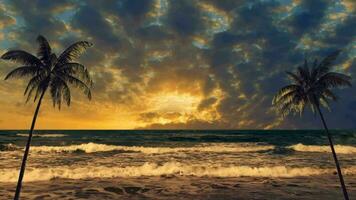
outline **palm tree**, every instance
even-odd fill
[[[343,178],[340,166],[334,149],[332,137],[329,131],[320,108],[323,106],[330,110],[329,103],[330,100],[338,100],[337,96],[330,90],[334,88],[347,86],[351,87],[351,77],[344,74],[331,71],[332,64],[341,51],[338,50],[325,57],[321,62],[315,60],[310,68],[307,60],[305,59],[304,65],[298,67],[296,73],[291,72],[287,72],[288,77],[290,78],[292,83],[280,89],[274,98],[272,103],[284,117],[290,113],[299,113],[301,116],[305,108],[308,104],[313,112],[317,111],[320,117],[327,135],[330,146],[335,163],[342,188],[345,200],[349,200],[346,187]]]
[[[30,148],[31,140],[37,117],[43,98],[48,89],[55,108],[56,104],[60,110],[62,99],[70,107],[71,95],[69,85],[73,85],[83,90],[84,94],[91,100],[91,91],[92,81],[90,76],[86,67],[79,63],[73,62],[73,60],[81,55],[87,47],[88,48],[93,45],[86,41],[80,41],[71,45],[58,57],[52,52],[49,44],[45,37],[39,35],[37,39],[39,46],[37,54],[37,57],[23,50],[14,50],[6,52],[1,58],[5,60],[10,60],[21,64],[24,66],[19,67],[8,73],[4,80],[11,78],[30,78],[24,93],[27,97],[26,102],[33,97],[34,103],[38,98],[37,106],[33,118],[24,154],[20,171],[16,190],[14,200],[19,200],[21,189],[27,159]]]

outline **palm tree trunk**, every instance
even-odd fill
[[[330,134],[324,118],[319,106],[317,106],[317,109],[321,118],[323,125],[327,134],[330,146],[335,163],[337,169],[338,177],[339,175],[340,184],[341,184],[345,200],[349,200],[349,199],[346,187],[344,181],[343,176],[341,170],[340,164],[339,164],[337,156],[334,148],[332,139],[331,134]]]
[[[19,175],[17,186],[14,198],[14,200],[19,200],[20,196],[21,189],[22,185],[22,181],[25,171],[26,163],[30,148],[31,140],[32,140],[32,136],[36,121],[41,104],[42,100],[46,90],[44,90],[41,95],[36,108],[33,118],[31,127],[28,138],[24,154],[22,161],[22,163]]]

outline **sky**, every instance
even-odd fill
[[[284,71],[293,71],[298,65],[302,64],[305,57],[309,59],[321,58],[337,49],[343,50],[335,63],[335,70],[356,77],[356,39],[356,1],[352,0],[174,0],[112,0],[98,1],[62,0],[58,1],[36,0],[0,0],[0,55],[11,49],[22,49],[35,54],[38,46],[36,39],[39,34],[45,36],[58,54],[71,44],[77,41],[84,40],[92,42],[94,46],[87,50],[78,61],[84,64],[89,69],[94,81],[92,101],[88,101],[80,91],[74,88],[71,107],[62,106],[61,111],[53,107],[50,97],[46,96],[42,105],[36,127],[40,129],[298,129],[321,128],[320,119],[308,110],[303,117],[291,116],[282,119],[271,105],[273,95],[288,82]],[[8,71],[20,65],[0,59],[0,129],[29,129],[36,104],[31,101],[26,103],[23,94],[27,80],[3,80]],[[326,120],[331,128],[356,128],[356,87],[337,90],[340,100],[332,104],[331,112],[325,111]]]

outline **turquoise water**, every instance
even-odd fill
[[[250,181],[263,180],[288,178],[317,181],[322,177],[327,180],[329,176],[335,177],[331,183],[337,184],[334,165],[325,133],[321,130],[280,131],[257,131],[253,130],[239,131],[221,131],[215,130],[193,131],[182,130],[162,131],[144,131],[140,130],[130,131],[90,130],[42,130],[35,133],[31,148],[24,181],[40,188],[38,184],[49,184],[59,180],[67,180],[66,184],[77,186],[86,187],[82,182],[96,184],[106,180],[111,183],[113,179],[122,182],[135,179],[137,184],[142,182],[142,178],[150,183],[156,182],[159,186],[162,182],[162,177],[171,177],[178,185],[184,182],[205,183],[216,179],[220,180],[230,180],[232,184],[244,177],[251,177]],[[10,195],[11,186],[16,182],[23,152],[24,145],[27,138],[28,131],[0,131],[0,184],[9,189],[5,191]],[[334,130],[332,133],[337,151],[346,179],[350,177],[354,180],[356,173],[356,131],[350,130]],[[176,189],[166,189],[172,186],[163,185],[163,190],[168,190],[167,195],[176,194]],[[73,191],[65,195],[69,200],[73,195]],[[339,190],[335,190],[334,195],[338,196]],[[109,192],[105,190],[101,195],[105,195]],[[313,183],[309,181],[302,185]],[[333,184],[325,187],[335,187]],[[124,186],[117,190],[124,190]],[[133,196],[125,196],[129,199]]]

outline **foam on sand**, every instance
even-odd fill
[[[25,182],[42,181],[46,181],[56,178],[77,179],[100,178],[130,177],[153,176],[171,175],[182,176],[195,176],[200,177],[204,176],[211,177],[239,177],[243,176],[260,177],[286,177],[307,176],[327,174],[336,171],[333,169],[326,169],[306,167],[302,167],[298,168],[294,167],[277,166],[261,167],[239,166],[226,166],[226,167],[215,165],[196,165],[184,164],[177,162],[168,162],[161,165],[154,163],[145,163],[139,166],[114,167],[94,166],[65,166],[49,168],[30,168],[26,169],[26,173],[24,179]],[[0,169],[0,182],[16,182],[18,177],[18,170],[14,168],[10,169]],[[345,174],[356,174],[356,167],[351,167],[343,170]]]
[[[102,152],[113,151],[126,151],[139,152],[147,154],[160,154],[164,153],[187,152],[218,152],[216,153],[225,152],[252,152],[272,150],[275,148],[271,145],[250,145],[232,144],[228,145],[224,144],[207,144],[199,146],[191,147],[154,147],[132,146],[121,146],[111,145],[92,143],[84,143],[86,144],[63,146],[35,146],[31,147],[31,152],[53,152],[57,153],[64,152],[69,152],[82,151],[86,153]]]
[[[287,147],[296,151],[305,152],[331,152],[330,146],[326,145],[325,146],[309,145],[305,145],[300,143],[298,144]],[[334,145],[334,146],[336,153],[341,154],[356,154],[356,147],[350,146],[338,145]]]

